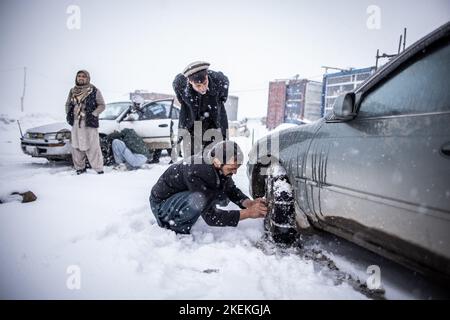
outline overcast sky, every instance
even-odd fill
[[[450,0],[411,1],[407,0],[290,1],[276,0],[272,1],[160,0],[130,0],[126,1],[96,0],[65,1],[59,0],[0,0],[0,113],[16,113],[20,108],[20,98],[23,88],[23,66],[28,68],[25,102],[25,112],[44,112],[63,116],[66,97],[73,84],[76,71],[83,68],[90,71],[93,83],[102,91],[107,102],[126,100],[130,91],[145,89],[153,92],[172,93],[172,79],[189,63],[196,60],[210,61],[212,70],[222,71],[230,78],[230,93],[239,97],[239,118],[266,115],[269,80],[290,78],[298,74],[302,77],[320,81],[323,73],[322,65],[341,67],[367,67],[375,64],[375,55],[378,48],[383,52],[392,53],[397,51],[398,39],[404,27],[408,28],[407,45],[411,44],[437,27],[450,20]],[[79,29],[69,29],[67,25],[76,26],[76,13],[67,10],[72,5],[79,6]],[[379,8],[379,15],[369,5]]]

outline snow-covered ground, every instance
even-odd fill
[[[168,156],[162,164],[148,165],[141,170],[123,172],[107,167],[103,176],[91,172],[77,177],[68,163],[49,163],[46,159],[33,159],[20,151],[19,134],[16,122],[0,121],[0,196],[5,196],[14,191],[33,191],[38,197],[37,201],[29,203],[10,202],[0,205],[0,298],[77,299],[106,299],[113,298],[136,299],[365,299],[366,296],[355,290],[346,282],[336,285],[331,278],[311,261],[293,253],[262,250],[258,244],[263,234],[262,220],[242,220],[237,227],[216,228],[207,226],[201,218],[194,227],[191,235],[179,235],[158,227],[151,212],[148,200],[151,188],[168,165]],[[60,120],[45,114],[23,115],[21,122],[23,129]],[[348,259],[334,255],[341,268],[352,274],[358,274],[364,281],[368,275]],[[235,178],[236,185],[248,194],[248,179],[243,165]],[[251,146],[252,136],[235,138],[247,154]],[[266,132],[261,125],[254,123],[249,128],[256,138]],[[391,298],[412,298],[414,293],[395,291]],[[81,287],[74,290],[70,283],[78,273]]]

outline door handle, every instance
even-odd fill
[[[441,153],[445,156],[450,157],[450,142],[448,142],[444,144],[441,148]]]
[[[162,124],[158,125],[158,127],[163,127],[161,128],[165,127],[168,127],[168,124]]]

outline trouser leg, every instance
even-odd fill
[[[194,137],[194,135],[190,135],[187,139],[183,138],[183,157],[185,160],[189,157],[194,155],[198,155],[200,156],[202,155],[204,146],[202,142],[199,137]]]
[[[132,153],[130,149],[126,147],[125,143],[118,139],[114,139],[112,145],[113,153],[115,160],[115,162],[119,164],[125,162],[132,168],[138,168],[143,165],[147,161],[147,157],[141,154],[136,154]]]
[[[103,171],[103,156],[101,151],[99,139],[96,139],[94,143],[92,145],[86,152],[87,157],[92,168],[93,169],[98,172]]]
[[[112,148],[114,160],[116,164],[120,164],[124,162],[124,155],[123,157],[124,150],[126,147],[124,143],[120,140],[118,139],[114,139],[112,142]]]
[[[86,152],[80,150],[76,148],[72,148],[72,158],[75,170],[81,170],[85,169],[86,163]]]
[[[199,217],[207,204],[205,196],[199,192],[194,192],[186,191],[175,194],[160,204],[156,204],[150,199],[153,214],[154,214],[160,226],[170,229],[178,233],[189,233],[192,227]]]
[[[152,156],[153,162],[159,162],[159,160],[161,156],[162,150],[160,149],[155,149]]]

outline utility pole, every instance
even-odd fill
[[[399,43],[398,48],[398,53],[396,54],[400,54],[401,50],[402,40],[402,35],[400,35]]]
[[[376,60],[375,68],[377,71],[378,67],[378,60],[381,58],[389,58],[389,59],[394,57],[401,53],[402,50],[401,50],[403,46],[403,51],[405,50],[406,44],[406,38],[407,28],[404,28],[404,30],[403,35],[400,35],[397,54],[388,54],[384,53],[380,55],[379,50],[380,49],[377,49]],[[402,42],[403,40],[403,44],[402,46]]]
[[[403,43],[403,51],[405,50],[406,40],[406,36],[407,28],[404,28]]]
[[[24,112],[24,101],[26,89],[26,69],[28,68],[24,67],[24,78],[23,93],[21,99],[21,112]]]

